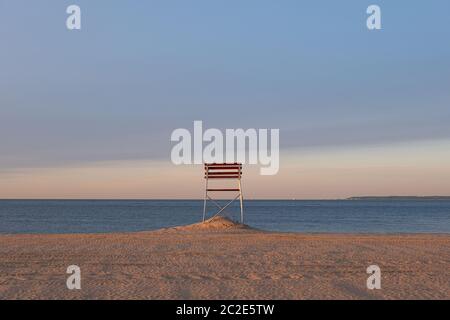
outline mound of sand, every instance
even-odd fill
[[[204,231],[217,230],[242,229],[251,229],[250,227],[244,224],[240,224],[225,217],[220,216],[216,216],[203,222],[185,226],[176,227],[171,229],[182,231],[193,231],[200,230]]]

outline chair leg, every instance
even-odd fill
[[[243,225],[244,221],[243,204],[243,197],[241,185],[241,181],[239,178],[239,192],[240,204],[241,218],[241,222]]]
[[[205,221],[206,215],[206,208],[208,193],[208,179],[206,179],[205,188],[204,206],[203,209],[203,222]]]

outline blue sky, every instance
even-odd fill
[[[18,170],[31,167],[55,167],[99,161],[141,160],[170,161],[170,134],[177,127],[191,128],[193,120],[203,120],[206,127],[229,128],[280,128],[282,151],[301,150],[305,148],[333,149],[450,139],[450,101],[450,1],[321,1],[116,1],[49,1],[0,0],[0,170]],[[82,31],[68,31],[65,26],[66,6],[76,4],[82,8]],[[371,4],[380,5],[382,12],[382,31],[369,31],[366,27],[366,8]]]

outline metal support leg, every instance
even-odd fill
[[[206,215],[206,207],[208,195],[208,179],[206,179],[205,188],[204,206],[203,211],[203,222],[205,221]]]
[[[221,208],[213,217],[213,218],[219,215],[229,206],[236,200],[241,196],[239,195],[238,194],[235,198],[230,201],[223,207],[218,206]],[[208,199],[212,200],[211,198]]]
[[[239,177],[239,192],[240,204],[241,218],[241,222],[243,225],[244,221],[243,206],[243,197],[241,185],[241,180]]]

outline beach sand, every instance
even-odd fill
[[[302,234],[263,232],[233,223],[224,219],[217,219],[209,223],[147,232],[123,234],[63,235],[0,235],[0,299],[6,299],[450,299],[450,235],[402,235]],[[366,286],[366,268],[374,263],[382,269],[381,290],[369,290]],[[78,265],[81,269],[81,290],[68,290],[66,286],[67,277],[66,270],[69,265]]]

